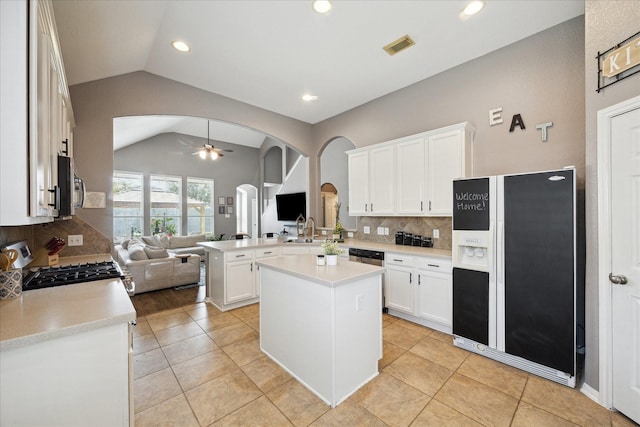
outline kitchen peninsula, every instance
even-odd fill
[[[336,266],[316,265],[316,255],[298,255],[271,258],[257,261],[260,292],[260,349],[285,369],[330,406],[335,407],[378,374],[378,360],[382,358],[382,278],[383,268],[339,259]]]

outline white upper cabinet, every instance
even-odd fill
[[[424,138],[417,138],[406,141],[397,143],[396,148],[396,171],[397,181],[396,204],[396,211],[397,215],[416,216],[424,215],[426,211],[425,180],[425,167],[426,151]]]
[[[472,176],[471,164],[472,166],[471,147],[472,131],[469,126],[461,126],[456,128],[432,134],[427,137],[427,175],[426,179],[428,191],[428,216],[452,216],[453,196],[453,179]]]
[[[453,179],[471,176],[473,128],[467,123],[463,123],[349,151],[349,214],[360,216],[452,216]]]
[[[72,156],[72,141],[73,116],[57,33],[51,0],[0,2],[2,35],[1,41],[2,63],[1,101],[0,176],[3,182],[11,182],[12,186],[3,186],[3,199],[11,201],[0,205],[0,225],[17,225],[32,224],[52,221],[57,214],[56,205],[59,196],[57,160],[58,155]]]
[[[349,214],[353,216],[357,215],[361,216],[365,215],[369,215],[369,201],[368,197],[369,187],[369,155],[368,151],[363,151],[348,155],[348,164],[349,174],[348,178],[349,188]]]
[[[370,158],[369,165],[369,176],[370,188],[369,186],[370,215],[391,215],[394,213],[395,197],[394,150],[393,146],[384,146],[372,149],[369,153]]]
[[[371,149],[349,154],[349,214],[362,216],[371,215],[393,215],[395,202],[394,152],[393,146],[377,146]]]

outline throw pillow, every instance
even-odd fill
[[[162,245],[159,237],[154,235],[155,236],[143,236],[141,237],[143,242],[147,245],[157,247],[162,247]]]
[[[164,235],[160,237],[160,246],[166,249],[169,249],[170,247],[170,239],[168,236]]]
[[[126,239],[119,244],[121,245],[123,249],[128,249],[128,244],[129,246],[130,239]]]
[[[150,246],[146,246],[145,248],[144,246],[144,251],[149,259],[163,258],[167,258],[169,255],[166,249],[165,249],[161,247]]]
[[[131,260],[144,260],[149,259],[145,251],[145,247],[144,245],[136,244],[129,244],[128,249],[129,256]]]

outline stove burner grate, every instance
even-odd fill
[[[123,278],[124,275],[117,263],[113,261],[105,261],[101,262],[87,263],[64,266],[43,267],[28,275],[23,281],[23,291],[93,281],[98,280],[117,278]]]

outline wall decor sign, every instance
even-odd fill
[[[502,112],[503,110],[501,106],[497,108],[491,109],[489,111],[489,126],[493,126],[498,125],[503,123]],[[513,133],[516,127],[520,128],[521,130],[525,130],[526,128],[524,120],[520,114],[514,114],[512,117],[509,130],[510,133]],[[553,122],[549,121],[550,122],[541,123],[536,125],[535,128],[541,132],[541,142],[547,142],[548,138],[548,128],[553,127]]]
[[[233,197],[227,197],[226,200],[226,204],[229,205],[233,205]]]
[[[596,91],[599,93],[602,89],[640,72],[640,31],[604,52],[598,52],[596,57],[598,66],[598,86]]]
[[[218,204],[220,205],[224,205],[226,200],[227,199],[223,196],[219,197],[218,198]]]

